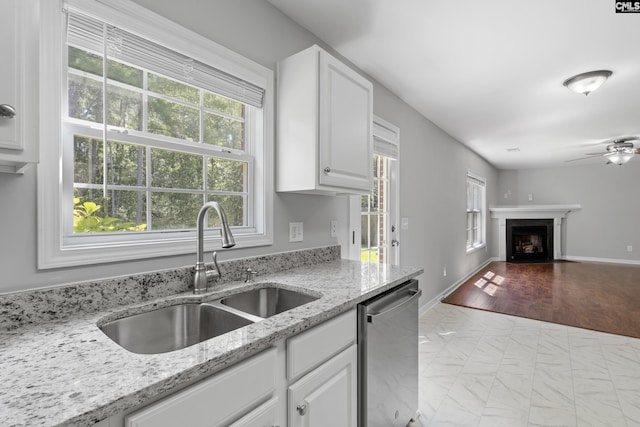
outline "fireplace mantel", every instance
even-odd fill
[[[499,220],[499,234],[498,238],[499,246],[499,259],[506,262],[506,219],[554,219],[554,246],[553,251],[554,259],[561,259],[562,235],[562,220],[571,211],[579,210],[581,206],[577,204],[558,204],[556,205],[529,205],[507,206],[494,206],[489,208],[491,218]]]

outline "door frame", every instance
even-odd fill
[[[390,227],[395,226],[395,231],[388,230],[388,235],[391,240],[398,240],[399,231],[400,183],[399,175],[400,165],[400,128],[379,117],[374,115],[373,127],[374,149],[374,154],[379,154],[390,157],[394,157],[386,150],[380,149],[384,146],[390,149],[395,149],[395,163],[390,170],[389,183],[391,188],[389,216]],[[361,260],[361,255],[360,245],[361,239],[361,195],[348,196],[348,225],[347,258],[353,260]],[[400,245],[394,246],[389,242],[389,264],[400,264]]]

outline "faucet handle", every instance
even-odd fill
[[[257,274],[257,271],[254,270],[249,267],[249,268],[246,269],[245,274],[245,283],[252,282]]]
[[[214,251],[212,254],[212,258],[214,266],[215,267],[211,270],[207,271],[207,277],[211,279],[217,279],[221,277],[221,273],[217,262],[217,252]]]

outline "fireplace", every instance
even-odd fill
[[[553,248],[554,248],[554,219],[506,219],[506,260],[510,262],[546,262],[554,260]]]
[[[512,240],[511,231],[507,232],[507,221],[522,220],[544,221],[544,224],[529,223],[528,225],[546,225],[546,239],[542,239],[543,243],[546,241],[546,254],[549,260],[559,260],[564,259],[561,250],[563,243],[563,221],[569,212],[579,210],[581,205],[538,205],[516,206],[496,206],[490,207],[491,218],[497,220],[498,259],[502,261],[513,261],[507,256],[508,248],[512,248]],[[533,251],[534,243],[524,245],[521,241],[521,247],[527,246],[527,251]],[[542,257],[541,250],[537,250],[536,257]],[[534,257],[530,252],[524,252],[528,258]],[[551,228],[549,228],[547,221],[551,221]]]

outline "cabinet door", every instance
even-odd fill
[[[332,426],[337,427],[353,427],[357,425],[357,346],[354,345],[328,361],[289,387],[288,392],[288,412],[289,426],[320,427]]]
[[[324,51],[320,51],[320,89],[319,166],[319,185],[341,187],[370,192],[372,187],[372,149],[373,145],[372,132],[373,91],[371,83],[354,71]]]
[[[3,59],[3,65],[0,69],[0,104],[6,104],[18,110],[20,106],[20,62],[19,35],[20,4],[21,0],[3,0],[3,10],[0,14],[0,50],[0,55]],[[20,115],[10,118],[0,115],[0,148],[22,149],[21,139],[19,138],[17,125]]]
[[[10,107],[16,112],[12,118],[0,114],[0,172],[22,172],[22,168],[28,163],[37,162],[37,148],[38,113],[36,105],[38,82],[38,57],[39,53],[38,42],[39,33],[38,22],[38,4],[36,0],[2,0],[2,11],[0,15],[0,55],[2,62],[0,69],[0,103]]]

